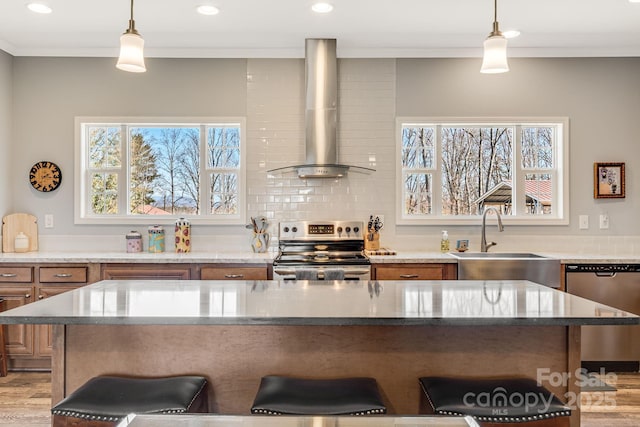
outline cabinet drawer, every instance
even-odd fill
[[[87,283],[87,267],[39,267],[39,283]]]
[[[446,278],[446,273],[442,264],[433,264],[431,265],[427,265],[413,266],[409,265],[400,267],[376,267],[375,272],[376,280],[442,280]]]
[[[33,280],[33,273],[32,267],[8,267],[0,266],[0,282],[9,283],[31,283]]]
[[[205,267],[201,269],[201,280],[267,280],[267,269],[263,267]]]

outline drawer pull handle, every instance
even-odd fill
[[[417,278],[420,277],[416,274],[402,274],[401,273],[400,278],[407,279]]]
[[[39,295],[38,298],[39,299],[41,300],[45,298],[44,295]]]
[[[54,277],[61,278],[67,278],[72,277],[72,274],[68,273],[57,273],[59,274],[55,274]]]
[[[6,278],[10,278],[17,277],[17,274],[13,273],[3,273],[2,272],[1,277]]]
[[[225,274],[225,278],[235,279],[239,278],[243,278],[245,276],[242,274]]]
[[[31,297],[32,296],[28,293],[26,294],[25,295],[26,300],[27,299]]]

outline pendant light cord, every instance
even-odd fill
[[[490,36],[502,36],[502,34],[499,29],[499,26],[497,18],[497,0],[494,0],[494,15],[493,28],[491,33]]]
[[[129,27],[126,32],[134,34],[138,34],[135,28],[134,13],[134,0],[131,0],[130,5],[130,14]]]

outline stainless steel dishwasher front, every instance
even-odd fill
[[[567,264],[565,268],[566,292],[636,314],[640,315],[640,264]],[[640,367],[640,326],[582,326],[581,347],[583,366],[595,370],[601,367],[607,370],[626,371],[638,371]]]

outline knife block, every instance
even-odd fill
[[[369,241],[370,235],[370,233],[365,233],[365,237],[364,246],[365,250],[376,250],[380,249],[380,236],[378,232],[376,232],[372,234],[373,239]]]

